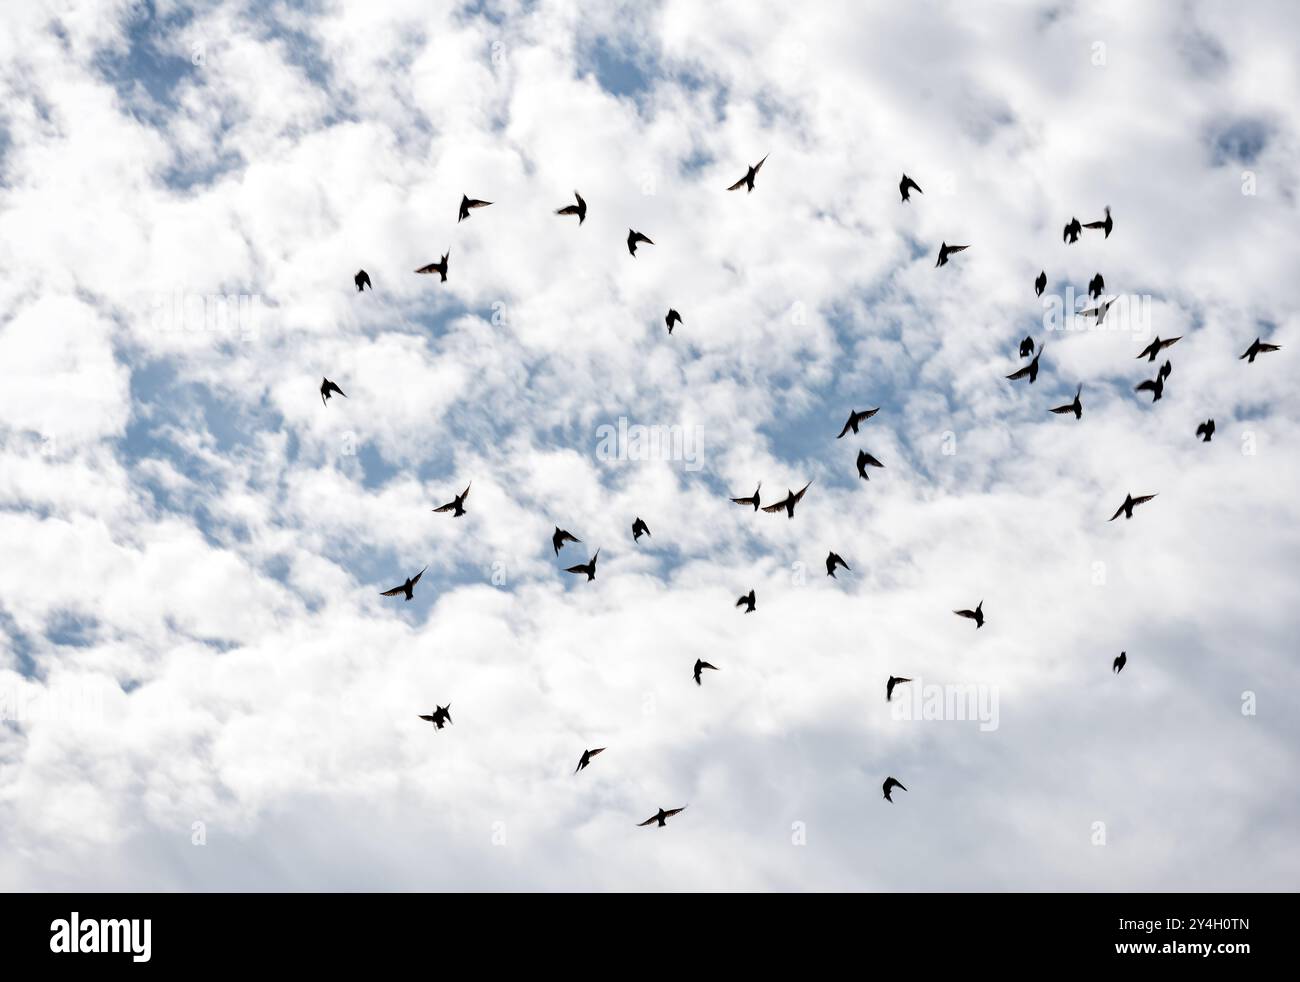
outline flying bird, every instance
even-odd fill
[[[759,509],[760,501],[761,481],[752,496],[748,497],[736,497],[729,499],[734,503],[742,505],[752,505],[755,512]]]
[[[719,670],[717,667],[707,662],[697,659],[694,666],[693,675],[694,679],[698,685],[702,685],[701,674],[704,669],[714,670]]]
[[[575,190],[574,194],[577,203],[572,205],[568,205],[557,210],[555,214],[563,216],[578,215],[580,225],[584,222],[587,210],[587,206],[585,201],[579,193]]]
[[[1035,346],[1032,337],[1027,336],[1020,342],[1019,351],[1020,357],[1024,358],[1033,353]]]
[[[666,827],[666,820],[684,811],[686,806],[682,806],[684,807],[667,810],[659,808],[657,814],[648,819],[642,823],[638,823],[638,827],[643,827],[657,823],[658,827]]]
[[[1108,238],[1113,226],[1110,207],[1106,206],[1104,210],[1104,220],[1094,222],[1086,223],[1081,227],[1089,229],[1104,229],[1104,238]]]
[[[638,540],[642,534],[649,535],[651,534],[647,524],[637,516],[632,526],[632,533],[634,537],[634,542]]]
[[[1112,664],[1113,673],[1118,674],[1124,667],[1127,661],[1126,651],[1122,651],[1120,655],[1113,660],[1113,666]]]
[[[1089,296],[1095,299],[1100,297],[1104,291],[1104,279],[1101,273],[1097,272],[1089,282],[1088,287],[1088,292]]]
[[[737,601],[735,607],[747,606],[745,613],[750,613],[755,611],[756,605],[756,599],[755,592],[752,588],[748,594],[741,596]]]
[[[915,190],[923,195],[923,191],[917,183],[905,174],[903,174],[899,187],[902,202],[906,202],[910,201],[910,190]]]
[[[974,620],[976,622],[977,630],[982,627],[985,619],[982,610],[982,599],[974,610],[966,609],[958,610],[954,610],[955,615]]]
[[[639,232],[629,229],[627,240],[627,244],[630,254],[635,257],[638,243],[654,244],[653,241],[643,234]]]
[[[907,791],[906,787],[902,785],[899,781],[891,776],[885,780],[882,787],[885,800],[892,802],[891,791],[896,788]]]
[[[830,551],[825,562],[828,577],[836,577],[835,570],[838,567],[851,571],[851,567],[843,560],[843,558],[833,551]]]
[[[668,332],[671,336],[675,324],[682,323],[683,320],[680,314],[676,309],[670,308],[665,319]]]
[[[879,408],[862,411],[857,411],[851,410],[849,417],[836,439],[844,437],[850,430],[857,435],[859,425],[879,412]]]
[[[1126,495],[1125,501],[1115,513],[1109,521],[1113,521],[1123,514],[1126,520],[1133,518],[1133,509],[1138,505],[1148,502],[1154,498],[1156,494],[1147,495],[1135,497],[1130,494]]]
[[[1164,385],[1165,374],[1162,370],[1154,380],[1144,380],[1135,387],[1135,391],[1151,391],[1153,395],[1152,403],[1158,401],[1162,398]]]
[[[477,209],[491,205],[493,202],[475,199],[470,199],[467,195],[463,195],[459,208],[458,217],[458,223],[470,217],[469,213],[471,209]]]
[[[949,255],[968,249],[969,245],[950,246],[943,242],[940,249],[936,268],[941,267],[947,264]]]
[[[576,774],[587,767],[590,763],[591,758],[601,753],[606,748],[594,748],[596,749],[584,750],[574,773]]]
[[[730,192],[738,189],[744,185],[747,189],[747,193],[751,193],[754,188],[755,178],[758,172],[767,158],[766,156],[756,164],[748,168],[746,175],[728,188]]]
[[[1211,418],[1198,425],[1195,436],[1203,437],[1203,442],[1210,443],[1215,429],[1215,421]]]
[[[1029,364],[1019,369],[1006,377],[1008,380],[1015,381],[1027,376],[1031,385],[1035,382],[1039,371],[1039,363],[1043,349],[1040,348]]]
[[[763,510],[768,513],[778,513],[785,510],[791,520],[794,516],[795,506],[803,497],[812,482],[811,479],[798,494],[789,489],[785,499],[772,505],[764,506]]]
[[[913,680],[909,678],[899,677],[895,677],[891,675],[888,680],[887,685],[887,701],[892,701],[892,692],[897,684],[906,683]]]
[[[856,460],[858,475],[865,480],[870,480],[865,467],[870,466],[882,468],[885,466],[873,456],[864,450],[859,450]]]
[[[383,591],[380,595],[386,597],[392,597],[400,594],[404,594],[405,600],[409,601],[413,599],[413,590],[415,585],[420,579],[423,573],[427,568],[427,566],[413,577],[408,577],[402,585]]]
[[[1165,348],[1169,347],[1181,339],[1181,336],[1174,337],[1169,339],[1163,340],[1157,335],[1150,344],[1139,353],[1137,360],[1147,356],[1149,362],[1154,362],[1159,352]]]
[[[444,728],[445,724],[453,722],[450,715],[450,703],[446,707],[436,706],[434,713],[430,715],[419,715],[420,719],[433,723],[436,729],[440,729]]]
[[[346,395],[337,384],[327,378],[323,378],[320,389],[323,405],[327,405],[328,398],[331,398],[331,394],[336,392],[346,398]]]
[[[1099,303],[1095,306],[1079,312],[1080,316],[1089,317],[1094,317],[1098,325],[1104,322],[1107,312],[1114,303],[1116,298],[1113,297],[1103,303]]]
[[[436,513],[453,512],[453,517],[462,517],[465,513],[464,503],[470,491],[470,484],[466,488],[461,494],[455,496],[453,500],[433,510]]]
[[[354,275],[354,283],[358,292],[363,292],[365,288],[369,287],[374,291],[368,274],[363,268]]]
[[[447,279],[449,252],[444,253],[438,263],[432,263],[417,269],[414,272],[418,274],[429,274],[438,273],[440,276],[440,282],[446,282]]]
[[[1264,343],[1257,337],[1247,350],[1239,359],[1248,359],[1249,363],[1253,363],[1257,355],[1261,353],[1274,352],[1280,350],[1280,345]]]
[[[1056,407],[1049,409],[1049,412],[1056,414],[1074,413],[1076,420],[1081,419],[1082,410],[1081,399],[1081,382],[1077,388],[1076,395],[1072,403]]]
[[[1040,272],[1034,283],[1036,295],[1041,297],[1047,285],[1047,275],[1044,270]]]
[[[554,550],[557,557],[560,549],[566,542],[580,543],[582,541],[567,531],[556,526],[552,539]]]
[[[1067,243],[1073,243],[1077,241],[1080,236],[1082,227],[1077,218],[1072,218],[1064,229],[1063,240]]]
[[[588,563],[580,564],[566,568],[566,572],[577,574],[586,574],[588,582],[594,580],[595,576],[596,565],[599,553],[599,548],[592,557]]]

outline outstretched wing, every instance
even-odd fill
[[[555,211],[557,215],[577,215],[579,211],[578,205],[569,205]]]
[[[637,827],[644,827],[653,824],[657,822],[658,816],[656,815],[640,823],[637,823]]]
[[[788,498],[773,505],[763,506],[762,511],[769,513],[778,513],[786,510],[787,506]]]
[[[435,512],[440,513],[451,511],[456,508],[456,502],[452,501],[432,510]]]
[[[730,187],[726,190],[733,191],[745,186],[748,177],[748,173],[745,177],[743,177]]]
[[[413,586],[418,583],[423,574],[423,572],[427,570],[427,566],[414,576],[411,581],[411,585]]]
[[[1141,496],[1132,499],[1133,506],[1148,502],[1154,498],[1157,494],[1153,494],[1149,495]]]
[[[1009,380],[1018,380],[1029,375],[1031,371],[1032,363],[1005,377]]]
[[[1113,521],[1119,517],[1124,513],[1124,507],[1122,504],[1117,510],[1109,521]]]
[[[844,425],[837,437],[837,439],[844,437],[850,430],[852,426],[854,415],[851,413],[849,418]]]
[[[682,812],[686,809],[686,805],[682,807],[665,811],[664,816],[665,819],[673,816],[678,814]]]
[[[404,586],[398,586],[386,591],[382,591],[381,596],[390,597],[404,594],[406,588]]]
[[[588,570],[588,564],[581,564],[566,568],[566,572],[577,574],[585,574]]]

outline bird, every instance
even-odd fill
[[[843,558],[833,551],[830,551],[825,562],[828,577],[836,577],[835,570],[837,566],[845,569],[851,571],[851,567],[843,560]]]
[[[358,292],[363,292],[366,287],[370,287],[373,291],[369,275],[363,268],[354,275],[354,283]]]
[[[657,814],[651,817],[642,823],[638,823],[638,827],[643,827],[657,823],[658,827],[666,827],[666,820],[684,811],[686,806],[668,810],[659,807]]]
[[[584,222],[587,210],[587,206],[585,201],[579,193],[575,190],[574,194],[577,203],[573,205],[568,205],[557,210],[555,214],[564,216],[573,215],[578,215],[580,225]]]
[[[446,282],[447,279],[449,252],[444,253],[438,263],[432,263],[417,269],[414,272],[418,274],[431,274],[437,272],[440,276],[440,282]]]
[[[1104,238],[1108,238],[1113,226],[1110,207],[1106,206],[1104,210],[1104,220],[1086,223],[1081,227],[1089,229],[1104,229]]]
[[[1077,218],[1072,217],[1071,221],[1064,227],[1063,241],[1069,243],[1073,243],[1077,241],[1081,233],[1081,226]]]
[[[968,249],[970,245],[949,246],[943,241],[935,268],[948,264],[948,255]]]
[[[869,466],[881,468],[885,466],[873,456],[864,450],[859,450],[856,461],[857,470],[860,477],[865,480],[870,480],[865,467]]]
[[[751,193],[754,189],[755,179],[758,172],[767,158],[766,156],[756,164],[748,168],[746,175],[728,188],[729,191],[737,190],[744,185],[747,189],[747,193]]]
[[[1215,421],[1211,418],[1198,425],[1196,432],[1197,437],[1203,436],[1203,442],[1210,443],[1215,429]]]
[[[1090,317],[1094,317],[1098,325],[1103,322],[1109,309],[1116,302],[1113,297],[1103,303],[1099,303],[1095,306],[1079,312],[1081,316]]]
[[[1063,414],[1073,412],[1076,417],[1076,420],[1081,419],[1082,410],[1081,399],[1081,382],[1077,388],[1076,395],[1072,403],[1052,408],[1048,411],[1057,414]]]
[[[1165,375],[1162,370],[1154,380],[1144,380],[1135,387],[1135,391],[1151,391],[1153,395],[1152,403],[1158,401],[1162,398],[1163,392]]]
[[[594,748],[596,749],[584,750],[574,773],[576,774],[589,765],[591,758],[601,753],[606,748]]]
[[[566,572],[577,574],[586,574],[588,582],[594,580],[595,576],[596,565],[599,553],[599,548],[592,557],[588,563],[580,564],[566,568]]]
[[[327,405],[328,398],[331,398],[331,393],[336,392],[346,398],[346,395],[337,384],[327,378],[323,378],[320,389],[323,405]]]
[[[907,791],[906,787],[902,785],[899,781],[891,776],[884,781],[882,788],[885,800],[892,802],[891,792],[894,788],[898,788],[902,790]]]
[[[982,599],[974,610],[967,609],[957,610],[953,611],[956,615],[976,621],[977,630],[982,627],[985,619],[982,610]]]
[[[554,550],[557,556],[564,543],[569,542],[580,543],[581,540],[567,531],[556,526],[552,539]]]
[[[734,497],[730,499],[733,502],[741,505],[748,505],[752,504],[754,511],[757,512],[760,506],[760,501],[761,481],[752,496],[746,497]]]
[[[923,191],[917,183],[905,174],[903,174],[899,187],[902,202],[910,202],[910,190],[914,189],[919,193],[923,194]]]
[[[1280,350],[1281,346],[1268,343],[1264,343],[1257,337],[1247,350],[1238,360],[1248,359],[1250,364],[1254,362],[1256,356],[1261,353],[1274,352]]]
[[[787,497],[781,501],[772,505],[764,506],[763,510],[768,513],[778,513],[785,510],[791,520],[794,516],[795,507],[805,494],[812,481],[810,480],[801,491],[796,494],[792,490],[788,489]]]
[[[451,723],[452,721],[450,714],[450,703],[446,707],[436,706],[434,713],[430,715],[419,715],[420,719],[433,723],[436,729],[442,729],[446,723]]]
[[[1027,376],[1031,385],[1035,382],[1039,371],[1039,363],[1043,349],[1040,348],[1029,364],[1019,369],[1006,377],[1008,380],[1015,381]]]
[[[459,208],[458,217],[458,223],[470,217],[469,213],[471,209],[477,209],[491,205],[492,202],[476,199],[470,199],[467,195],[463,195]]]
[[[427,570],[427,566],[413,577],[408,577],[402,585],[383,591],[380,595],[386,597],[392,597],[400,594],[404,594],[406,602],[412,600],[414,587],[421,577],[423,572]]]
[[[1158,495],[1154,494],[1135,497],[1130,494],[1126,494],[1126,499],[1109,521],[1113,521],[1123,514],[1126,520],[1133,518],[1133,510],[1136,506],[1151,500]]]
[[[1104,279],[1101,273],[1097,272],[1089,282],[1088,287],[1088,293],[1090,297],[1096,298],[1100,298],[1104,290]]]
[[[1163,340],[1157,335],[1150,344],[1139,353],[1137,360],[1147,356],[1149,362],[1154,362],[1159,352],[1165,348],[1169,347],[1181,339],[1181,336],[1171,338]]]
[[[891,675],[888,680],[887,685],[887,701],[892,701],[892,693],[897,684],[906,683],[913,680],[909,678],[899,677],[895,677]]]
[[[747,594],[740,597],[735,604],[736,607],[747,606],[745,613],[751,613],[755,611],[756,605],[756,597],[755,592],[752,588]]]
[[[1114,674],[1118,674],[1124,667],[1127,661],[1126,651],[1121,651],[1121,654],[1114,659],[1112,667]]]
[[[1046,288],[1047,282],[1047,275],[1045,270],[1040,272],[1034,283],[1036,296],[1041,296]]]
[[[632,533],[634,538],[634,542],[638,540],[642,534],[649,535],[651,534],[647,524],[638,517],[634,521],[632,527]]]
[[[453,500],[433,510],[436,513],[453,512],[453,517],[462,517],[465,513],[464,503],[470,491],[470,484],[466,488],[461,494],[455,496]]]
[[[862,411],[851,410],[850,414],[842,429],[836,439],[842,438],[851,430],[856,434],[861,423],[872,417],[879,412],[879,408]]]
[[[702,685],[701,674],[704,669],[719,670],[718,668],[710,663],[697,659],[694,666],[693,675],[695,681],[698,685]]]
[[[1027,357],[1034,352],[1035,345],[1032,337],[1026,336],[1020,343],[1019,350],[1019,354],[1021,358]]]
[[[635,258],[636,252],[637,244],[643,242],[647,244],[654,244],[653,241],[643,234],[639,232],[629,229],[627,240],[627,244],[630,254]]]
[[[1172,373],[1172,362],[1167,359],[1161,367],[1158,374],[1161,379],[1167,379]]]
[[[683,319],[680,314],[676,309],[670,308],[665,318],[668,332],[671,336],[675,324],[682,323]]]

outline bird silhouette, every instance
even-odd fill
[[[1122,651],[1120,655],[1113,660],[1112,670],[1114,674],[1118,674],[1124,667],[1127,661],[1126,651]]]
[[[943,242],[940,249],[937,262],[936,267],[941,267],[947,264],[949,255],[968,249],[970,245],[962,245],[950,246]]]
[[[642,534],[649,535],[651,534],[647,525],[641,518],[636,517],[632,526],[632,533],[635,541],[639,540]]]
[[[892,693],[897,684],[912,682],[911,678],[895,677],[891,675],[888,680],[887,685],[887,701],[892,701]]]
[[[470,217],[469,213],[471,209],[479,209],[491,205],[492,202],[476,199],[471,199],[467,195],[463,195],[459,208],[458,215],[458,223]]]
[[[1076,395],[1072,403],[1056,407],[1049,409],[1049,412],[1056,414],[1074,413],[1076,420],[1081,419],[1082,410],[1081,399],[1081,382],[1077,388]]]
[[[769,513],[778,513],[785,510],[791,520],[794,516],[795,507],[812,483],[811,479],[798,494],[789,489],[786,498],[772,505],[764,506],[763,511]]]
[[[1081,226],[1077,218],[1072,218],[1064,229],[1063,240],[1068,244],[1076,242],[1081,234]]]
[[[641,823],[637,823],[637,827],[644,827],[657,823],[657,827],[661,828],[666,827],[666,820],[684,811],[686,806],[668,810],[659,807],[657,814],[653,816]]]
[[[337,384],[327,378],[323,378],[320,389],[323,405],[327,405],[328,400],[331,398],[331,394],[335,392],[346,398],[346,395]]]
[[[566,542],[580,543],[582,541],[567,531],[556,526],[552,539],[555,554],[558,556],[560,549]]]
[[[588,583],[595,578],[596,565],[600,549],[597,549],[596,553],[592,557],[587,564],[579,564],[566,568],[566,572],[577,574],[586,574]]]
[[[843,558],[833,551],[830,551],[825,562],[828,577],[836,577],[835,570],[838,567],[851,571],[851,567],[843,560]]]
[[[751,613],[755,611],[756,605],[756,597],[755,592],[752,588],[748,594],[741,596],[737,601],[735,607],[747,606],[745,613]]]
[[[760,501],[761,481],[752,496],[746,497],[734,497],[729,499],[734,503],[742,505],[752,505],[755,512],[757,512],[760,506]]]
[[[747,193],[751,193],[754,188],[755,179],[758,172],[767,158],[766,156],[756,164],[748,168],[746,175],[728,188],[730,192],[738,189],[744,185],[747,189]]]
[[[883,793],[885,800],[892,802],[891,794],[894,788],[897,788],[905,791],[909,790],[896,779],[891,776],[886,779],[882,786]]]
[[[665,319],[668,332],[671,336],[675,324],[682,323],[683,319],[676,309],[670,308]]]
[[[1151,391],[1153,394],[1152,403],[1159,401],[1162,397],[1163,393],[1165,374],[1163,372],[1158,373],[1156,378],[1152,380],[1144,380],[1135,387],[1135,391]]]
[[[578,216],[580,225],[584,222],[587,211],[587,206],[585,201],[579,193],[575,190],[574,194],[577,203],[572,205],[568,205],[557,210],[555,214],[565,216],[574,215]]]
[[[1148,502],[1154,498],[1156,494],[1147,495],[1135,497],[1130,494],[1126,495],[1125,501],[1115,513],[1109,521],[1115,521],[1122,513],[1127,521],[1133,517],[1133,509],[1138,505]]]
[[[1027,376],[1031,385],[1035,382],[1038,374],[1040,360],[1043,349],[1040,348],[1029,364],[1019,369],[1006,377],[1008,380],[1015,381],[1023,378]]]
[[[1040,272],[1034,283],[1036,296],[1041,296],[1045,290],[1048,280],[1045,270]]]
[[[867,466],[871,466],[883,469],[884,465],[873,456],[864,450],[859,450],[856,460],[857,471],[860,478],[866,480],[870,480],[866,470]]]
[[[982,599],[974,610],[966,609],[958,610],[954,610],[954,613],[962,617],[974,620],[976,623],[977,630],[983,626],[985,619],[982,610]]]
[[[1154,362],[1159,352],[1165,348],[1168,348],[1181,339],[1181,336],[1171,338],[1163,340],[1157,335],[1138,355],[1137,359],[1141,359],[1146,356],[1150,362]]]
[[[461,494],[455,496],[453,500],[437,508],[433,509],[434,512],[441,513],[451,511],[454,517],[462,517],[465,513],[464,503],[470,491],[470,484],[466,488]]]
[[[1167,359],[1161,367],[1158,374],[1161,379],[1167,379],[1172,373],[1172,362]]]
[[[1203,437],[1203,442],[1207,443],[1210,442],[1215,431],[1215,421],[1211,418],[1198,425],[1195,436]]]
[[[1032,337],[1026,336],[1020,343],[1019,350],[1019,354],[1021,358],[1027,357],[1033,353],[1035,346]]]
[[[354,275],[354,282],[357,292],[363,292],[365,288],[369,287],[374,291],[368,274],[363,268]]]
[[[1089,282],[1088,287],[1088,292],[1089,296],[1095,299],[1100,297],[1104,291],[1104,279],[1101,273],[1097,272]]]
[[[879,408],[862,411],[851,410],[850,415],[838,435],[837,439],[844,437],[850,430],[857,435],[860,423],[869,419],[879,412]]]
[[[1114,303],[1116,298],[1113,297],[1103,303],[1099,303],[1093,307],[1083,310],[1079,312],[1080,316],[1095,318],[1098,325],[1104,322],[1107,312]]]
[[[436,706],[434,713],[430,715],[419,715],[420,719],[433,723],[436,729],[440,729],[444,728],[445,724],[453,722],[450,715],[450,703],[446,707]]]
[[[438,273],[440,276],[440,282],[446,282],[448,270],[449,251],[444,253],[438,263],[432,263],[417,269],[414,272],[418,274],[429,274]]]
[[[392,597],[400,594],[404,594],[405,600],[409,601],[413,599],[413,591],[414,587],[421,577],[423,572],[427,570],[427,566],[413,577],[407,578],[403,584],[382,592],[380,595],[386,597]]]
[[[596,749],[585,750],[582,754],[574,774],[576,774],[590,765],[591,758],[601,753],[606,748],[594,748]]]
[[[1108,238],[1113,226],[1110,207],[1106,206],[1104,210],[1104,220],[1086,223],[1081,227],[1089,229],[1104,229],[1104,238]]]
[[[910,190],[915,190],[923,195],[923,191],[917,183],[905,174],[903,174],[899,187],[902,202],[906,202],[910,201]]]
[[[717,667],[707,662],[697,659],[694,666],[693,675],[695,681],[698,685],[702,685],[701,674],[704,669],[714,670],[718,670]]]
[[[1280,350],[1281,346],[1269,343],[1264,343],[1257,337],[1247,350],[1239,359],[1248,359],[1248,363],[1253,363],[1257,355],[1261,353],[1274,352]]]
[[[639,232],[629,229],[627,240],[628,249],[631,255],[635,257],[638,243],[654,244],[653,241],[643,234]]]

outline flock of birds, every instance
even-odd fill
[[[785,497],[764,506],[760,499],[761,481],[751,496],[729,498],[733,503],[794,519],[796,507],[811,487],[811,481],[797,492],[789,488]],[[1021,359],[1033,357],[1028,363],[1005,377],[1013,382],[1027,378],[1032,385],[1038,377],[1042,351],[1029,336],[1018,345]],[[1064,226],[1063,241],[1067,244],[1078,242],[1084,230],[1099,230],[1107,240],[1115,226],[1109,206],[1101,220],[1081,224],[1075,216]],[[1105,281],[1099,272],[1089,281],[1088,292],[1095,305],[1078,313],[1102,323],[1115,298],[1104,299]],[[1173,366],[1166,359],[1153,378],[1136,385],[1137,392],[1152,392],[1153,402],[1159,401]],[[859,433],[859,426],[880,412],[878,408],[851,411],[837,438]],[[426,568],[379,595],[410,600]],[[1157,336],[1136,357],[1154,363],[1160,353],[1181,340],[1181,336],[1163,339]],[[1110,519],[1132,519],[1134,508],[1155,498],[1157,494],[1129,495]],[[469,487],[433,511],[458,517],[465,516]],[[580,227],[586,220],[588,205],[575,190],[575,203],[560,207],[554,214],[577,217]],[[752,192],[766,156],[726,190]],[[595,580],[599,547],[587,561],[566,567],[565,572]],[[1081,382],[1071,403],[1048,409],[1050,413],[1082,419]],[[418,717],[440,730],[451,722],[450,703]],[[448,279],[449,250],[438,260],[413,271],[423,275],[438,274],[442,283]],[[1240,358],[1253,363],[1259,354],[1278,351],[1281,347],[1256,338]],[[859,450],[856,460],[858,476],[869,481],[867,467],[880,468],[886,466],[865,450]],[[568,543],[581,544],[582,540],[557,525],[551,539],[556,557]],[[468,219],[472,211],[490,206],[493,202],[462,196],[457,223]],[[685,807],[662,809],[638,826],[666,827],[666,820],[684,811]],[[940,247],[935,268],[946,266],[952,256],[969,249],[969,245],[948,245],[945,240]],[[639,245],[654,245],[654,241],[641,232],[629,228],[626,247],[634,259]],[[902,204],[911,201],[911,192],[924,193],[917,182],[904,173],[899,185]],[[955,615],[974,621],[977,630],[986,623],[981,601],[972,609],[954,610]],[[827,576],[835,578],[837,569],[852,570],[843,558],[832,550],[825,561]],[[319,390],[325,406],[333,394],[347,396],[336,383],[324,377]],[[734,604],[748,614],[756,611],[756,594],[752,588]],[[896,777],[888,776],[882,786],[884,800],[891,802],[894,789],[908,790]],[[584,749],[574,773],[582,772],[605,748]],[[695,683],[702,686],[702,673],[719,667],[697,658],[692,672]],[[1213,418],[1199,424],[1195,435],[1209,443],[1216,427]],[[639,516],[632,524],[633,541],[651,535],[648,525]],[[374,288],[364,268],[353,276],[357,292]],[[890,675],[886,685],[886,700],[890,702],[896,686],[913,680]],[[672,307],[665,317],[668,334],[685,319]],[[1041,270],[1034,283],[1036,296],[1041,296],[1047,287],[1047,273]],[[1113,673],[1120,673],[1128,660],[1124,651],[1112,663]]]

